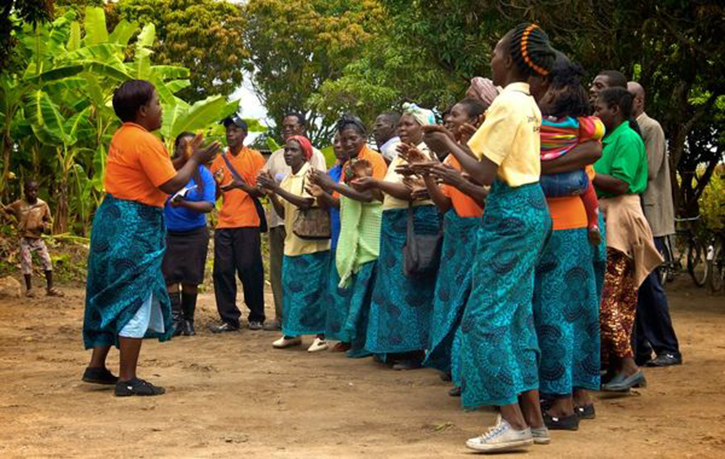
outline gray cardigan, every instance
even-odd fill
[[[665,136],[660,123],[648,116],[643,112],[636,120],[641,130],[648,157],[648,186],[642,197],[645,215],[651,227],[654,237],[660,237],[675,233],[674,210],[669,163]]]

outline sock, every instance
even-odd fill
[[[171,301],[172,315],[175,321],[182,317],[181,300],[181,295],[179,291],[174,292],[169,292],[169,296]]]
[[[194,315],[197,299],[198,294],[196,293],[191,294],[182,292],[181,297],[181,309],[183,312],[184,319],[190,321],[194,321]]]

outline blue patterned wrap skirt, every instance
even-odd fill
[[[435,274],[407,278],[403,269],[403,247],[406,241],[407,217],[408,209],[392,209],[383,211],[380,247],[375,284],[372,296],[366,344],[367,350],[375,354],[401,353],[424,350],[428,347],[430,321],[436,278]],[[440,231],[441,219],[435,206],[425,205],[414,208],[414,226],[417,234],[435,234]]]
[[[287,336],[317,335],[325,333],[325,324],[327,312],[326,305],[330,258],[330,250],[296,256],[283,255],[282,272],[283,300],[283,316],[282,331]]]
[[[430,345],[423,365],[434,368],[446,373],[451,373],[452,351],[455,336],[460,324],[461,318],[471,290],[471,272],[476,250],[476,238],[477,230],[481,223],[481,218],[475,217],[461,218],[455,210],[451,209],[444,216],[444,236],[441,257],[441,262],[436,283],[430,332]]]
[[[600,382],[600,356],[599,301],[592,254],[586,228],[555,230],[547,242],[536,268],[533,304],[534,316],[541,357],[539,365],[539,384],[542,393],[554,395],[572,395],[574,388],[598,390]]]
[[[350,340],[351,348],[347,353],[349,358],[359,358],[366,357],[371,355],[366,346],[367,332],[369,320],[369,315],[377,265],[377,261],[373,261],[365,263],[361,266],[358,272],[354,274],[348,287],[349,293],[348,315],[344,326],[344,330]]]
[[[461,325],[462,337],[460,349],[462,401],[463,407],[500,406],[517,403],[519,394],[538,387],[538,362],[539,352],[532,308],[534,281],[534,269],[551,229],[552,223],[545,197],[538,183],[515,187],[509,187],[500,181],[495,181],[488,197],[478,234],[476,253],[473,268],[472,291],[464,312]]]
[[[173,332],[170,301],[161,269],[165,249],[166,231],[163,209],[132,201],[116,199],[108,193],[94,216],[88,265],[83,333],[85,349],[113,345],[118,346],[118,334],[139,312],[152,295],[161,311],[164,327],[163,332],[148,330],[144,338],[158,338],[161,342],[170,339]]]
[[[340,279],[336,264],[335,255],[335,250],[331,251],[327,291],[326,292],[326,305],[327,309],[325,331],[326,340],[337,340],[342,342],[349,343],[351,339],[350,334],[344,327],[348,317],[351,288],[343,288],[339,286]],[[350,287],[354,284],[351,283]]]

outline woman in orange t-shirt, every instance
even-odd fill
[[[577,430],[581,419],[591,419],[594,415],[594,408],[587,391],[599,389],[599,300],[600,296],[595,265],[601,247],[593,237],[590,242],[589,221],[582,196],[555,196],[551,190],[544,188],[553,224],[553,231],[536,266],[533,308],[540,352],[539,373],[540,392],[547,401],[544,405],[543,417],[548,429],[565,430]],[[545,95],[536,98],[545,118],[542,127],[542,152],[564,148],[564,142],[571,143],[563,157],[577,154],[575,150],[587,145],[601,155],[600,137],[591,134],[591,126],[602,125],[598,118],[585,118],[590,111],[587,93],[580,81],[583,72],[579,66],[570,62],[563,55],[559,55],[545,85],[548,89]],[[587,162],[592,163],[599,156],[595,154],[570,170],[582,170]],[[554,161],[542,160],[542,173],[547,176],[551,171],[546,167]],[[576,128],[563,130],[563,121]],[[598,237],[598,229],[593,225],[593,231]],[[596,201],[588,206],[596,209]],[[556,131],[551,126],[558,122]],[[594,211],[594,224],[597,217]]]
[[[444,232],[440,266],[436,283],[430,332],[430,342],[424,365],[440,370],[454,381],[455,386],[449,393],[453,396],[460,396],[460,369],[456,358],[461,339],[460,320],[471,289],[471,271],[476,250],[476,232],[480,224],[486,191],[483,187],[472,182],[463,175],[461,165],[453,155],[448,155],[443,163],[427,168],[428,173],[423,174],[427,191],[440,212],[444,214]],[[486,109],[483,103],[475,99],[466,98],[452,107],[445,124],[459,143],[465,143],[459,128],[465,124],[476,124]]]
[[[104,183],[107,193],[94,218],[88,267],[85,316],[83,334],[86,349],[93,349],[90,363],[83,376],[83,381],[101,384],[115,384],[115,395],[120,396],[145,395],[161,395],[165,390],[136,377],[136,368],[143,338],[155,337],[162,341],[169,339],[173,333],[170,302],[161,269],[165,246],[166,229],[163,210],[167,195],[175,193],[186,185],[199,165],[209,162],[220,148],[216,143],[203,150],[198,150],[199,138],[194,145],[194,153],[180,170],[176,171],[162,142],[150,133],[162,127],[162,109],[154,85],[144,80],[130,80],[115,89],[112,106],[123,124],[114,135],[109,148]],[[120,371],[118,379],[106,367],[106,358],[112,344],[120,349]]]

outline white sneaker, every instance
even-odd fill
[[[534,441],[530,427],[523,430],[514,430],[508,422],[499,415],[497,424],[493,427],[485,434],[481,436],[467,440],[466,446],[471,449],[482,452],[498,452],[521,448],[532,445]]]
[[[537,428],[530,428],[533,438],[534,444],[539,445],[545,445],[551,443],[551,438],[549,433],[549,429],[545,426]]]
[[[327,350],[329,346],[325,340],[318,337],[319,338],[316,338],[308,349],[308,352],[313,353],[322,351]]]
[[[290,338],[289,339],[284,336],[273,342],[273,347],[278,349],[282,349],[294,346],[298,346],[302,344],[302,341],[300,337]]]

